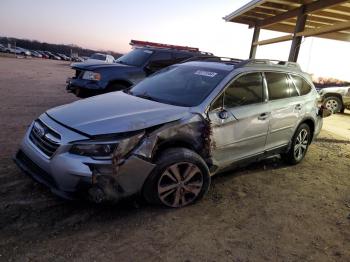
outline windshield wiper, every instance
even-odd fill
[[[157,102],[160,102],[158,100],[153,97],[146,94],[136,94],[138,95],[134,94],[132,95],[134,95],[141,98]]]

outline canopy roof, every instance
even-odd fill
[[[254,27],[293,34],[296,33],[296,36],[304,37],[313,36],[350,42],[350,1],[332,0],[253,0],[239,9],[224,17],[225,21],[246,24],[250,27]],[[307,15],[305,26],[302,32],[295,31],[297,23],[297,18],[301,15]],[[279,40],[290,40],[294,37],[291,35],[286,35]]]

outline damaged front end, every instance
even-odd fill
[[[210,123],[199,114],[193,114],[186,118],[153,127],[140,131],[132,133],[123,138],[119,138],[111,156],[110,164],[104,165],[96,165],[90,166],[92,173],[92,186],[88,191],[89,197],[93,202],[118,201],[119,199],[131,196],[141,191],[146,180],[151,173],[156,164],[158,155],[165,149],[171,147],[184,147],[189,148],[200,154],[209,166],[211,163],[211,130]]]

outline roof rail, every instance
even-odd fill
[[[284,61],[277,60],[263,59],[247,59],[249,60],[245,60],[235,66],[237,68],[242,67],[259,65],[274,66],[286,67],[295,69],[301,71],[301,68],[299,64],[294,62]]]
[[[148,47],[157,48],[170,49],[174,49],[188,51],[195,52],[199,52],[199,48],[184,46],[174,45],[158,43],[145,41],[135,40],[131,40],[130,43],[131,46],[136,47]]]
[[[221,57],[210,55],[205,55],[201,56],[198,56],[192,57],[182,62],[183,63],[193,61],[201,61],[214,62],[218,62],[230,64],[234,64],[233,65],[241,63],[244,60],[233,58],[225,57]]]

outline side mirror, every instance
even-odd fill
[[[229,114],[226,110],[222,109],[218,114],[219,118],[225,120],[223,119],[227,119],[229,116]]]

